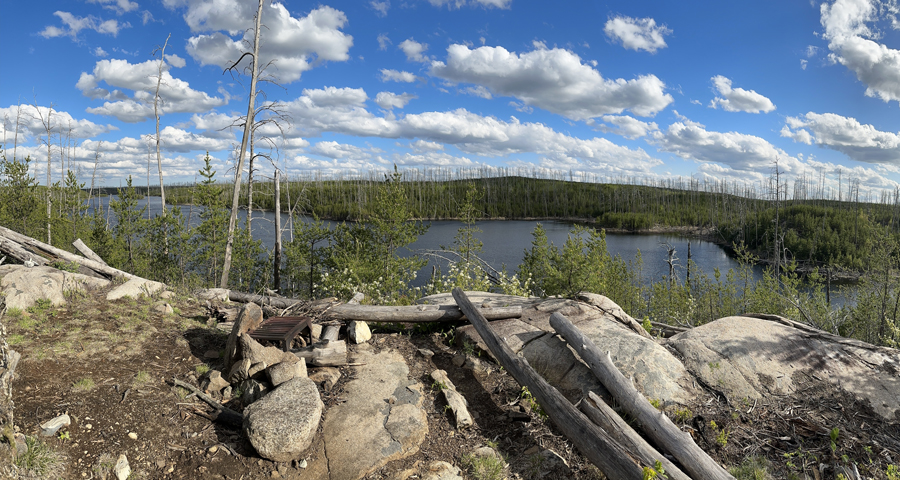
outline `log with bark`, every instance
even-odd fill
[[[460,288],[455,288],[452,293],[460,308],[464,312],[491,352],[499,362],[516,380],[520,385],[526,386],[553,422],[562,432],[580,451],[610,479],[643,479],[643,471],[634,458],[616,441],[579,411],[560,393],[538,374],[525,359],[514,354],[505,341],[496,335],[483,315],[470,301]]]
[[[649,402],[615,366],[608,354],[603,355],[594,343],[561,314],[555,312],[550,319],[551,326],[559,333],[584,361],[607,390],[628,415],[634,418],[647,437],[672,455],[692,478],[699,480],[735,480],[725,469],[706,454],[693,440],[690,435],[680,430],[666,415],[655,408]]]

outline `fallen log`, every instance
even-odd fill
[[[348,364],[347,355],[347,347],[345,341],[326,341],[302,348],[296,351],[292,351],[297,357],[305,359],[307,364],[315,366],[344,366]]]
[[[92,250],[79,238],[72,243],[74,248],[87,258],[95,261],[104,265],[108,265],[103,259]]]
[[[735,480],[727,471],[704,452],[693,440],[690,435],[680,430],[666,415],[655,408],[649,402],[615,366],[608,354],[602,355],[596,345],[561,314],[555,312],[550,319],[550,324],[578,354],[626,413],[634,418],[647,437],[673,455],[694,480]]]
[[[45,265],[49,262],[41,256],[32,254],[16,242],[8,239],[0,237],[0,250],[11,257],[23,263],[30,261],[39,266]]]
[[[368,305],[341,304],[330,308],[325,313],[323,318],[327,320],[381,322],[417,323],[452,321],[458,321],[464,319],[464,314],[457,306],[449,305],[374,306]],[[249,294],[240,292],[230,291],[228,296],[231,301],[246,303],[252,302],[261,305],[269,305],[279,308],[287,308],[306,301],[297,299]],[[521,317],[522,311],[521,306],[506,307],[478,308],[485,318],[492,320]]]
[[[241,428],[243,424],[243,415],[222,405],[192,385],[173,378],[171,382],[174,386],[185,388],[195,394],[216,410],[213,415],[212,413],[208,418]]]
[[[85,267],[98,273],[110,277],[124,277],[127,279],[141,279],[134,275],[93,260],[79,256],[61,249],[52,246],[4,227],[0,226],[0,237],[5,238],[21,245],[30,247],[47,253],[67,262],[73,262]]]
[[[487,346],[490,351],[499,362],[516,380],[520,385],[526,386],[553,422],[562,432],[580,451],[610,479],[643,479],[643,470],[627,451],[607,433],[589,420],[584,414],[579,411],[529,365],[525,359],[514,354],[505,341],[496,335],[483,315],[474,306],[460,288],[455,288],[452,293],[460,308],[464,312]]]
[[[343,304],[331,308],[326,314],[328,319],[347,321],[354,320],[372,322],[402,322],[415,323],[456,321],[468,318],[459,307],[447,305],[380,306]],[[480,315],[488,320],[492,320],[521,317],[522,311],[520,306],[509,307],[476,308]]]
[[[643,463],[651,465],[659,460],[669,479],[674,480],[692,480],[683,472],[663,455],[649,444],[636,432],[601,398],[593,392],[589,392],[589,397],[580,403],[579,408],[596,424],[607,432],[614,438],[627,450],[636,453]]]

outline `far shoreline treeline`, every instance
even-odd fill
[[[870,267],[867,256],[877,229],[900,241],[900,198],[896,195],[882,195],[879,204],[859,198],[858,185],[845,186],[848,190],[837,194],[852,200],[819,198],[828,193],[820,188],[811,198],[809,188],[795,188],[791,197],[786,196],[786,185],[767,198],[748,186],[701,182],[691,179],[660,182],[663,186],[602,183],[520,176],[478,177],[455,179],[433,179],[412,170],[414,178],[402,181],[412,218],[419,220],[459,220],[466,190],[472,185],[483,193],[475,208],[478,220],[553,220],[577,223],[621,233],[677,233],[717,243],[729,249],[742,243],[764,263],[785,263],[796,261],[802,269],[825,268],[842,273],[863,271]],[[293,180],[281,185],[281,213],[292,213],[335,221],[356,221],[371,215],[372,201],[384,179],[373,173],[364,179],[315,179]],[[255,211],[274,211],[273,182],[254,182],[252,204]],[[192,184],[166,186],[167,203],[185,205],[195,203]],[[136,187],[136,191],[158,196],[159,187]],[[249,192],[246,188],[241,191],[240,205],[247,209]]]

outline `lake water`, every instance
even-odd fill
[[[669,234],[608,234],[606,238],[609,253],[627,261],[633,260],[640,249],[643,260],[642,278],[645,283],[657,281],[668,276],[667,251],[661,245],[666,243],[675,248],[681,266],[687,265],[688,242],[691,244],[692,259],[703,272],[711,276],[716,268],[724,274],[730,269],[738,267],[738,263],[716,244]],[[572,227],[571,223],[553,221],[489,220],[476,222],[476,226],[483,231],[476,235],[484,243],[481,258],[497,269],[505,266],[511,275],[523,259],[525,250],[531,247],[532,233],[537,223],[542,223],[549,241],[560,247],[564,244]],[[463,224],[457,221],[431,221],[427,232],[400,255],[407,255],[417,252],[440,249],[441,245],[451,246],[457,231]],[[275,241],[274,212],[253,211],[253,237],[262,240],[265,247],[271,251]],[[161,210],[159,197],[147,197],[139,202],[139,207],[148,206],[149,216],[156,216]],[[199,211],[197,207],[181,206],[183,214],[191,217],[192,226],[199,222]],[[431,264],[420,271],[414,286],[424,285],[431,275]],[[246,224],[247,210],[240,210],[238,216],[241,226]],[[290,223],[289,215],[282,214],[282,225],[285,229]],[[100,199],[102,208],[106,211],[110,196]],[[683,267],[676,272],[682,280],[686,274]],[[282,242],[287,242],[291,237],[286,229]],[[761,276],[761,269],[755,266],[754,271],[757,276]],[[110,219],[111,224],[116,223],[114,214]]]

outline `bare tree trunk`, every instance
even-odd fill
[[[161,165],[160,140],[160,135],[159,92],[161,84],[161,80],[165,63],[165,50],[171,34],[169,34],[160,52],[160,59],[158,65],[158,71],[157,84],[154,99],[154,110],[156,121],[156,154],[161,195],[162,216],[166,217],[166,200],[164,188],[163,173]],[[148,196],[149,194],[149,186],[148,188]]]
[[[259,0],[254,37],[253,54],[245,53],[245,55],[252,55],[251,86],[249,94],[247,116],[238,161],[235,173],[235,180],[225,253],[223,264],[223,270],[220,284],[220,288],[227,288],[229,273],[231,267],[234,238],[234,233],[236,225],[239,195],[241,185],[243,164],[254,120],[256,88],[258,78],[258,58],[261,22],[261,17],[264,0]],[[235,68],[243,57],[230,68]]]
[[[99,162],[100,154],[100,150],[103,142],[99,140],[95,154],[95,159],[94,166],[91,179],[91,186],[89,191],[88,202],[88,206],[90,206],[92,195],[95,188],[95,183],[97,167]],[[98,209],[99,207],[99,200],[98,202]],[[98,194],[98,200],[99,198],[99,192]]]
[[[274,270],[274,283],[273,288],[276,292],[280,292],[281,282],[280,269],[281,265],[282,247],[281,213],[280,194],[280,181],[278,169],[276,167],[274,175],[275,215],[275,230],[276,234],[275,241],[273,266]]]
[[[47,189],[46,196],[46,207],[47,221],[46,226],[47,244],[51,244],[51,227],[52,209],[51,186],[51,172],[52,168],[51,161],[51,156],[52,114],[54,105],[52,102],[48,109],[48,114],[45,120],[35,100],[33,105],[45,130],[47,136],[46,140],[47,150],[47,164],[46,185]]]
[[[252,239],[252,221],[253,199],[253,187],[254,165],[254,153],[255,128],[251,130],[250,136],[249,153],[248,180],[247,223],[246,228]]]

